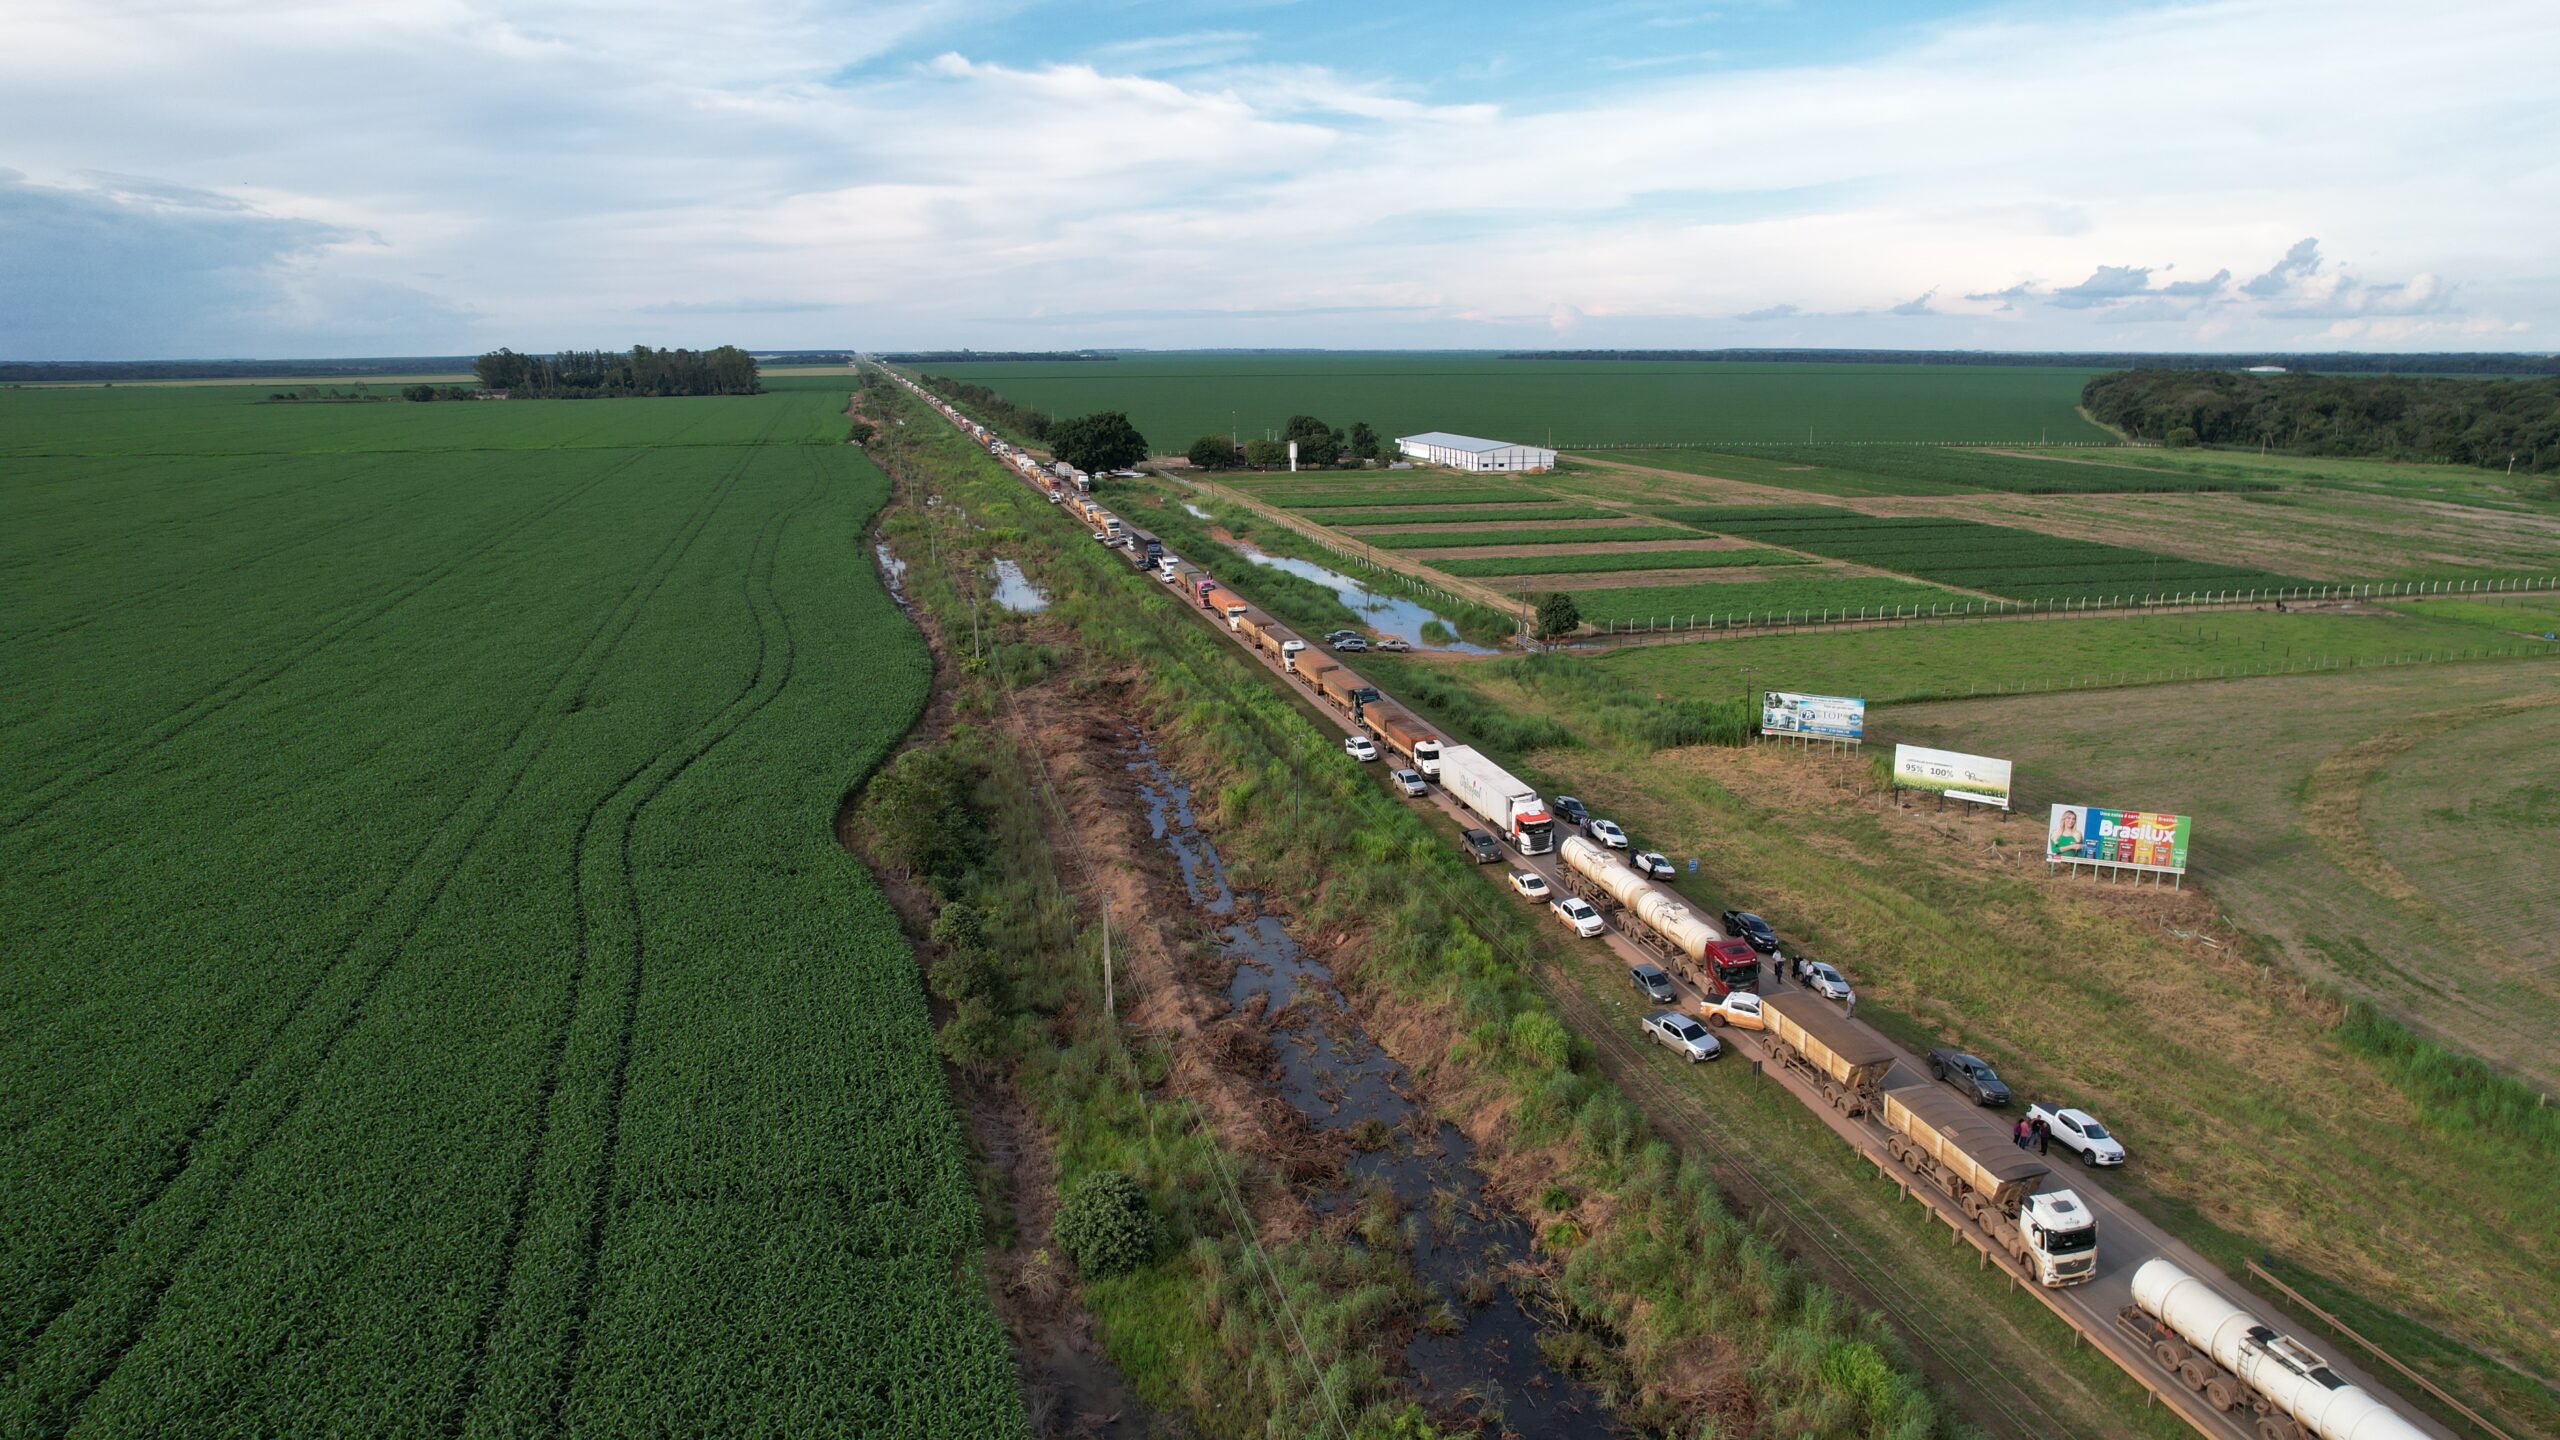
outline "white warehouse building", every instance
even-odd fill
[[[1397,438],[1399,453],[1408,459],[1469,471],[1542,471],[1554,468],[1557,453],[1551,449],[1441,432],[1429,432]]]

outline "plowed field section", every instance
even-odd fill
[[[0,1000],[0,1431],[16,1434],[924,1433],[1007,1433],[1021,1424],[1009,1356],[976,1280],[977,1216],[912,957],[872,878],[831,843],[834,808],[913,720],[930,681],[923,646],[875,582],[860,539],[887,485],[855,451],[805,440],[807,395],[717,401],[561,404],[586,444],[547,452],[506,446],[552,425],[536,405],[449,408],[510,414],[485,451],[377,453],[277,460],[45,461],[41,487],[0,491],[0,530],[60,527],[0,573],[10,766],[0,773],[0,905],[11,950]]]

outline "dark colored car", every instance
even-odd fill
[[[1475,827],[1462,831],[1462,844],[1473,860],[1479,863],[1495,863],[1503,857],[1499,841],[1489,832]]]
[[[1971,1054],[1943,1047],[1930,1050],[1926,1059],[1932,1078],[1945,1081],[1983,1106],[2004,1107],[2012,1099],[2009,1089],[1988,1063]]]
[[[1754,913],[1728,910],[1721,916],[1723,926],[1730,934],[1745,941],[1759,954],[1775,954],[1779,947],[1778,937],[1764,919]]]
[[[1567,795],[1560,795],[1553,798],[1552,808],[1556,817],[1564,822],[1566,826],[1578,830],[1590,819],[1590,812],[1577,798]]]
[[[1640,963],[1630,967],[1631,981],[1640,992],[1656,1002],[1667,1004],[1676,1003],[1678,997],[1669,974],[1660,967],[1650,963]]]

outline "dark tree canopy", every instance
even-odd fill
[[[1540,640],[1552,641],[1571,634],[1580,627],[1582,620],[1577,603],[1572,595],[1566,592],[1549,592],[1539,598],[1536,608],[1536,623]]]
[[[1216,470],[1231,468],[1237,461],[1237,452],[1230,440],[1223,436],[1203,436],[1193,442],[1185,454],[1190,463],[1195,469]]]
[[[1365,420],[1351,425],[1347,446],[1349,455],[1364,460],[1373,460],[1380,457],[1383,442],[1373,427]]]
[[[1052,422],[1044,441],[1053,455],[1078,469],[1099,472],[1132,467],[1145,460],[1150,452],[1146,441],[1123,412],[1109,411]]]
[[[2085,386],[2082,402],[2097,419],[2137,438],[2169,443],[2263,447],[2310,455],[2358,456],[2471,464],[2529,472],[2560,472],[2560,379],[2480,380],[2409,376],[2255,375],[2226,371],[2139,369],[2098,377]]]
[[[1308,415],[1293,415],[1287,423],[1282,434],[1283,443],[1293,441],[1298,445],[1299,462],[1302,468],[1331,468],[1339,459],[1342,447],[1342,437],[1318,418]]]
[[[483,387],[529,398],[581,398],[634,396],[743,395],[761,392],[755,357],[732,345],[701,351],[634,346],[629,352],[564,351],[548,356],[525,355],[503,348],[480,356],[472,366]]]
[[[1244,457],[1247,464],[1258,470],[1268,470],[1283,467],[1287,462],[1287,450],[1283,442],[1267,439],[1256,439],[1245,442]]]

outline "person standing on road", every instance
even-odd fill
[[[1787,982],[1786,972],[1787,962],[1783,954],[1772,957],[1771,969],[1773,980],[1773,988],[1783,988]]]
[[[2032,1128],[2036,1149],[2040,1156],[2049,1153],[2050,1126],[2047,1121],[2040,1116],[2033,1119]]]
[[[2013,1143],[2022,1150],[2028,1147],[2032,1135],[2028,1120],[2021,1118],[2013,1129]]]

